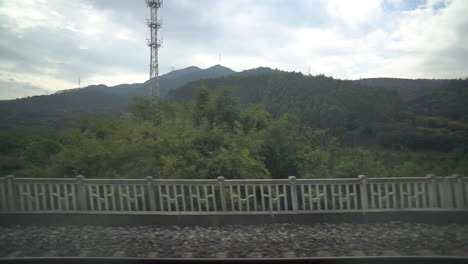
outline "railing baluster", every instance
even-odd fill
[[[0,200],[1,203],[0,208],[2,210],[6,210],[7,207],[6,202],[7,197],[5,189],[5,183],[3,183],[3,178],[2,181],[0,184],[0,195],[1,193]]]
[[[71,199],[72,205],[71,203],[72,209],[73,210],[77,210],[77,200],[76,200],[77,198],[75,188],[76,188],[75,184],[71,184],[70,186],[71,192]]]
[[[19,193],[18,197],[20,201],[20,210],[22,211],[26,210],[25,205],[24,195],[23,184],[19,184],[17,185],[18,187],[18,193]]]
[[[323,185],[317,184],[312,186],[314,186],[314,187],[316,199],[316,204],[317,210],[320,210],[327,209],[327,200],[325,188],[327,186]],[[324,201],[324,207],[322,208],[321,198],[320,198],[323,193]],[[314,201],[312,196],[310,197],[311,201],[311,210],[313,209],[313,205]],[[309,190],[311,190],[311,185],[309,185]],[[321,189],[320,187],[322,186],[322,190],[319,189]],[[313,193],[311,192],[310,192],[311,194]]]
[[[233,186],[231,185],[229,186],[230,194],[230,199],[231,203],[232,211],[236,211],[235,208],[235,204],[233,190]]]
[[[186,204],[185,188],[185,186],[184,185],[180,185],[182,197],[182,205],[183,211],[187,211]]]
[[[308,184],[308,191],[309,197],[308,195],[309,199],[308,199],[309,201],[309,210],[313,210],[313,198],[312,185],[310,184]],[[313,185],[317,188],[314,188],[317,190],[316,193],[318,193],[317,187],[318,189],[318,185]],[[320,208],[320,201],[318,201],[318,208]],[[306,204],[304,200],[304,208]],[[302,184],[301,186],[303,186]]]
[[[328,203],[328,193],[327,189],[328,185],[326,184],[321,185],[323,186],[324,198],[324,210],[329,210]]]
[[[343,184],[337,184],[338,191],[338,195],[339,205],[338,203],[339,208],[336,208],[342,210],[344,205],[343,200]]]
[[[405,200],[404,191],[403,187],[404,183],[399,183],[398,186],[399,186],[400,200],[400,204],[399,208],[401,209],[406,208],[406,204]]]
[[[307,210],[306,196],[303,195],[305,195],[304,190],[304,184],[301,184],[300,187],[300,192],[301,192],[299,196],[300,198],[300,202],[302,206],[301,208],[303,211]],[[310,195],[310,192],[309,193]]]
[[[158,183],[157,185],[158,191],[158,195],[160,207],[160,211],[165,211],[163,199],[162,189],[161,187],[161,183]],[[190,191],[190,198],[192,201],[192,194]],[[193,203],[192,205],[192,211],[193,209]]]
[[[271,186],[269,183],[268,188],[269,204],[270,211],[273,211],[273,202],[272,197]]]
[[[391,194],[389,192],[388,183],[384,183],[384,188],[383,193],[384,191],[384,197],[385,195],[386,199],[384,199],[384,203],[383,208],[388,209],[389,209]]]
[[[358,199],[357,186],[356,184],[352,184],[353,193],[354,193],[353,197],[354,209],[358,209]]]
[[[65,199],[65,210],[70,210],[70,193],[72,192],[69,192],[69,186],[71,185],[67,184],[63,184],[64,188],[64,192],[63,196]]]
[[[350,186],[349,184],[345,184],[346,196],[347,197],[346,204],[346,209],[349,210],[351,209],[351,201],[350,190]]]
[[[34,185],[33,183],[34,195],[34,210],[39,211],[37,210],[41,210],[41,206],[40,201],[41,201],[38,189],[38,185],[36,182]]]
[[[237,185],[237,193],[238,201],[239,211],[243,211],[242,203],[241,198],[242,200],[241,188],[240,190],[240,185]]]
[[[116,201],[116,197],[115,192],[116,186],[117,185],[114,184],[110,185],[110,190],[111,200],[112,210],[115,211],[117,210]]]
[[[254,207],[254,211],[257,212],[258,210],[257,205],[258,207],[257,202],[258,204],[257,195],[257,189],[256,185],[254,185],[252,186],[253,192]]]
[[[196,187],[197,197],[198,211],[202,211],[200,197],[200,192],[199,185],[195,185]]]
[[[125,205],[124,198],[123,187],[120,183],[118,186],[117,184],[118,189],[118,193],[120,205],[120,211],[125,211]]]
[[[377,209],[377,200],[375,196],[376,196],[375,194],[375,190],[376,184],[374,183],[370,183],[372,184],[369,184],[370,189],[371,203],[371,209]]]
[[[414,189],[415,195],[414,193],[415,201],[415,206],[416,208],[420,208],[420,194],[419,190],[420,184],[418,183],[413,183],[414,185]]]
[[[281,185],[283,186],[284,200],[284,210],[288,211],[288,189],[286,185]],[[294,198],[292,198],[292,202],[294,206]],[[293,211],[297,211],[297,207],[296,209],[293,209]],[[297,202],[296,200],[296,204],[297,206]],[[291,192],[292,194],[292,191]]]
[[[94,187],[90,184],[87,185],[88,189],[88,193],[90,208],[93,212],[95,207],[94,204],[94,197],[92,196],[93,192],[92,187]]]
[[[429,180],[428,186],[429,190],[428,195],[429,193],[429,207],[431,208],[435,208],[439,207],[437,205],[437,186],[436,179],[433,174],[429,174],[426,176]]]
[[[376,184],[377,189],[378,201],[379,205],[378,203],[378,209],[383,209],[382,189],[382,185],[380,184]]]
[[[146,198],[144,185],[138,185],[139,193],[139,197],[141,198],[140,209],[140,211],[148,211],[148,209],[146,205]]]
[[[465,197],[464,195],[465,203],[465,208],[468,207],[468,183],[465,181],[463,181],[464,187],[464,191]]]
[[[203,187],[204,195],[204,199],[206,207],[206,211],[210,211],[209,195],[207,188],[207,187],[205,184]]]
[[[175,184],[171,186],[173,186],[174,197],[175,207],[176,212],[180,211],[179,210],[178,195],[177,187]]]
[[[422,196],[422,200],[423,208],[427,208],[427,183],[422,183],[421,186],[422,190],[421,190],[423,195]]]
[[[192,187],[193,187],[192,185],[188,185],[189,195],[189,199],[190,197],[189,202],[190,200],[191,211],[196,211],[195,209],[193,197]]]
[[[335,184],[331,184],[329,185],[330,187],[331,203],[331,210],[335,210],[336,209],[335,204]]]
[[[53,196],[53,185],[52,183],[48,183],[49,194],[49,198],[51,206],[51,210],[55,210],[57,209],[55,205],[55,200]]]
[[[2,183],[0,184],[1,200],[0,198],[1,204],[1,209],[3,210],[7,210],[8,208],[7,202],[8,198],[8,196],[6,190],[6,181],[3,181],[2,179]]]
[[[169,186],[170,185],[166,184],[164,190],[165,188],[165,193],[167,202],[166,202],[168,209],[168,211],[172,211],[171,198]]]
[[[59,210],[65,210],[65,204],[63,194],[63,188],[62,184],[58,183],[54,185],[56,186],[56,192],[55,194],[58,207]]]
[[[217,211],[217,207],[216,198],[215,186],[213,185],[211,185],[211,187],[212,199],[211,197],[213,204],[213,211]]]
[[[248,185],[244,185],[245,196],[246,198],[245,197],[246,205],[246,209],[248,213],[250,210],[250,200],[249,196]]]
[[[455,190],[455,198],[456,206],[453,208],[456,208],[461,209],[465,207],[465,203],[463,195],[463,182],[461,177],[459,176],[461,175],[454,175],[453,178],[454,176],[453,182]]]
[[[262,209],[263,211],[267,211],[265,207],[264,194],[265,196],[263,185],[260,185],[261,199]]]
[[[279,189],[279,185],[277,184],[275,185],[276,195],[276,199],[277,211],[281,211],[280,195]]]
[[[32,199],[31,199],[33,196],[31,192],[31,187],[30,189],[31,184],[24,184],[26,185],[26,189],[27,197],[26,195],[27,203],[27,207],[28,209],[26,210],[32,210]]]
[[[103,187],[103,185],[97,184],[95,185],[96,191],[96,199],[98,211],[102,211],[102,200],[101,191],[101,187]]]
[[[125,185],[125,196],[127,207],[127,211],[132,211],[131,194],[130,188],[129,185]]]
[[[133,198],[132,198],[134,202],[135,210],[135,211],[139,211],[141,207],[141,203],[139,201],[139,196],[138,189],[136,184],[133,184]]]
[[[390,208],[396,209],[397,207],[397,201],[396,203],[397,193],[396,184],[394,183],[392,183],[392,194],[393,192],[392,199],[392,207]]]
[[[108,194],[108,186],[107,184],[103,184],[102,187],[103,194],[102,197],[104,200],[104,206],[103,210],[106,211],[110,210],[109,209]]]
[[[406,193],[407,193],[406,195],[408,203],[408,208],[413,208],[413,203],[411,197],[412,196],[411,193],[411,183],[407,183],[406,186]]]

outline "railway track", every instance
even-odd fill
[[[138,226],[122,227],[100,226],[22,226],[0,227],[0,263],[29,263],[28,260],[58,260],[66,258],[68,263],[81,263],[72,261],[86,260],[109,259],[145,260],[140,263],[152,263],[146,260],[170,260],[174,263],[187,263],[176,261],[192,260],[193,263],[204,263],[195,261],[208,259],[225,261],[248,260],[274,260],[335,259],[339,258],[358,259],[389,259],[393,258],[418,259],[463,259],[468,264],[468,226],[455,224],[435,225],[395,222],[374,224],[320,224],[310,225],[276,224],[244,226],[204,227],[184,227]],[[398,261],[393,263],[419,263]],[[84,263],[101,263],[99,262],[80,262]]]
[[[59,251],[53,250],[41,253],[35,253],[24,251],[13,251],[0,257],[0,258],[5,259],[34,258],[84,258],[94,258],[98,257],[115,258],[132,258],[155,259],[240,259],[255,259],[272,258],[261,252],[252,251],[252,252],[239,256],[239,254],[231,252],[214,252],[210,254],[188,251],[179,253],[178,256],[169,256],[156,252],[148,252],[137,256],[128,254],[124,251],[118,251],[105,255],[97,255],[93,252],[85,251],[73,255],[65,254]],[[378,254],[370,254],[360,250],[350,250],[348,254],[344,256],[335,254],[330,251],[311,251],[309,255],[302,254],[300,255],[293,251],[282,251],[281,258],[289,259],[300,258],[324,258],[347,257],[459,257],[468,258],[468,249],[455,249],[444,252],[429,250],[415,250],[408,254],[388,249],[390,250],[383,250]]]

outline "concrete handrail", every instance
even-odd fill
[[[0,211],[52,211],[57,212],[64,211],[167,212],[305,212],[309,211],[320,212],[342,211],[347,212],[382,210],[419,210],[423,209],[438,210],[468,210],[468,178],[457,175],[445,177],[436,177],[432,175],[421,177],[369,178],[361,175],[357,178],[327,179],[297,179],[293,175],[286,179],[266,179],[228,180],[223,178],[190,180],[184,179],[155,179],[149,176],[144,179],[90,179],[80,176],[73,178],[17,178],[10,176],[0,179]]]

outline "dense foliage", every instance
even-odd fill
[[[234,95],[239,97],[241,105],[246,106],[250,104],[263,104],[275,119],[287,113],[295,114],[303,124],[315,128],[325,130],[328,136],[337,137],[343,146],[373,146],[377,143],[381,146],[402,149],[447,151],[466,146],[468,141],[468,127],[465,122],[468,115],[468,104],[467,99],[468,81],[437,81],[423,80],[418,81],[413,85],[432,85],[430,89],[435,89],[434,93],[425,94],[410,102],[402,100],[401,92],[407,82],[390,79],[388,84],[397,83],[399,89],[386,89],[373,87],[359,82],[339,80],[324,76],[305,76],[299,73],[263,71],[258,74],[244,74],[194,82],[169,92],[171,100],[180,101],[189,100],[198,87],[203,86],[211,91],[218,92],[226,87],[231,87]],[[433,88],[437,82],[445,85],[437,89]],[[418,88],[410,87],[408,89],[414,92]]]
[[[444,175],[456,173],[468,175],[468,126],[466,122],[466,81],[448,82],[433,93],[408,101],[402,100],[399,92],[321,76],[311,76],[267,70],[258,71],[191,83],[171,92],[170,99],[154,104],[144,98],[135,98],[129,106],[130,115],[105,119],[82,116],[63,129],[43,129],[21,128],[5,129],[0,132],[0,175],[12,174],[31,177],[71,177],[82,174],[88,177],[113,178],[140,178],[150,175],[160,178],[215,178],[221,175],[227,178],[284,178],[292,174],[302,178],[335,177],[355,177],[361,173],[371,177],[398,176],[422,176],[429,173]]]
[[[131,118],[120,120],[82,120],[80,126],[59,132],[42,130],[24,132],[24,130],[4,131],[0,137],[0,150],[2,157],[1,174],[12,173],[19,176],[50,177],[71,177],[81,174],[89,177],[138,178],[150,175],[160,178],[215,178],[220,175],[230,178],[284,178],[290,175],[302,177],[355,177],[359,174],[366,174],[373,177],[390,176],[419,176],[429,173],[468,173],[468,155],[442,155],[422,153],[380,151],[361,147],[342,147],[334,137],[327,136],[324,130],[311,128],[293,114],[285,114],[275,120],[263,105],[254,104],[243,110],[237,100],[226,88],[216,95],[205,89],[198,89],[194,99],[183,103],[170,103],[162,101],[157,109],[147,99],[137,98],[130,107],[133,114]],[[155,111],[160,111],[161,121],[155,125],[152,115]]]

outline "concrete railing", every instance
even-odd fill
[[[0,178],[0,211],[8,212],[27,211],[46,211],[141,212],[239,212],[247,213],[270,212],[363,212],[377,210],[468,210],[468,178],[459,176],[439,177],[432,176],[412,178],[367,178],[362,175],[357,178],[335,179],[296,179],[293,175],[287,179],[237,180],[225,180],[222,176],[215,180],[171,180],[147,178],[143,179],[88,179],[82,176],[74,178],[54,179],[19,178],[11,176]]]

